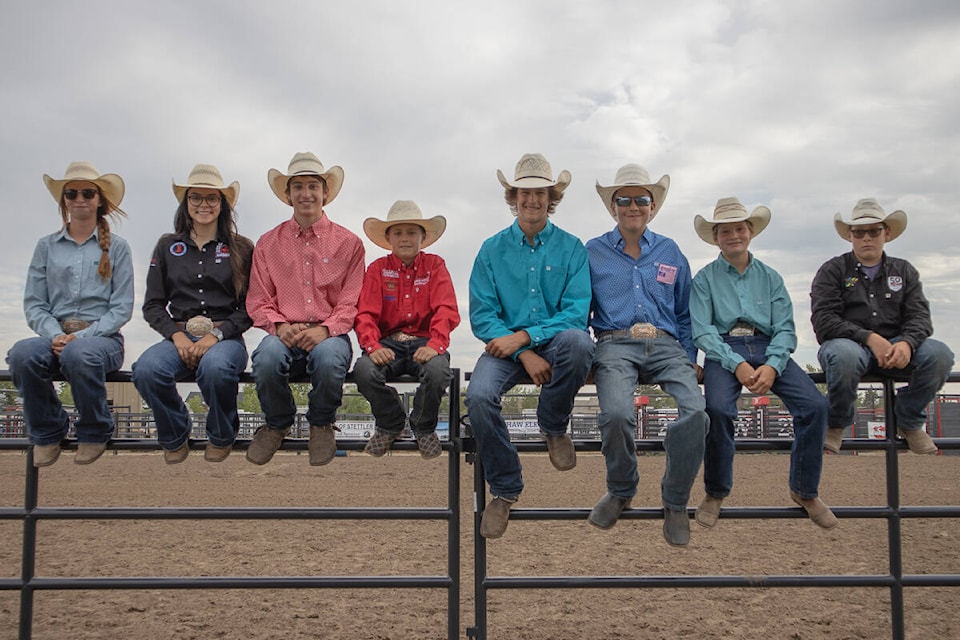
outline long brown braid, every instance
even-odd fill
[[[109,249],[111,245],[111,232],[108,217],[126,217],[126,213],[107,199],[98,185],[100,202],[97,213],[98,243],[102,251],[102,255],[99,261],[98,273],[104,281],[110,280],[112,269],[109,257]],[[70,225],[65,203],[61,197],[60,209],[65,229]]]

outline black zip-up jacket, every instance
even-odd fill
[[[918,272],[908,261],[883,254],[880,269],[873,280],[867,279],[855,254],[851,252],[833,258],[822,265],[814,278],[811,293],[812,324],[819,343],[836,338],[847,338],[864,345],[870,334],[874,332],[888,339],[901,336],[915,353],[921,343],[933,333],[929,304],[923,293]]]

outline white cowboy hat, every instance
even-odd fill
[[[391,207],[385,220],[374,218],[367,218],[363,223],[363,229],[368,238],[377,245],[388,250],[392,249],[386,238],[386,233],[389,227],[398,224],[416,224],[425,230],[425,236],[421,244],[421,249],[426,248],[440,238],[446,228],[446,219],[439,215],[429,219],[424,219],[421,210],[414,201],[406,200],[398,200]]]
[[[619,168],[616,174],[613,185],[603,187],[597,180],[596,187],[597,191],[612,217],[617,218],[612,202],[615,192],[621,188],[629,186],[639,186],[648,190],[651,194],[656,207],[650,215],[649,220],[653,219],[662,208],[670,186],[670,175],[663,175],[658,182],[652,183],[649,174],[645,168],[637,164],[630,163]]]
[[[235,207],[239,194],[239,183],[235,180],[228,186],[224,186],[224,182],[220,172],[216,166],[208,164],[197,164],[190,173],[185,184],[181,185],[172,180],[172,188],[178,202],[182,202],[188,190],[192,187],[200,187],[216,189],[225,196],[231,208]]]
[[[90,182],[96,185],[111,204],[118,207],[124,196],[125,186],[121,177],[116,174],[102,174],[88,161],[70,162],[65,172],[64,179],[57,180],[44,173],[43,179],[49,191],[55,200],[60,204],[64,187],[70,181],[83,181]]]
[[[839,235],[845,240],[849,240],[850,227],[855,226],[883,223],[888,227],[890,236],[889,241],[893,240],[903,233],[907,225],[907,214],[900,209],[887,215],[874,198],[866,198],[858,201],[854,207],[850,218],[845,221],[839,212],[834,215],[834,225]]]
[[[497,173],[498,180],[505,189],[516,188],[534,189],[554,187],[561,192],[565,190],[573,178],[568,170],[562,170],[555,181],[553,180],[551,166],[542,154],[536,153],[534,154],[524,154],[515,167],[515,177],[513,182],[509,181],[498,168]]]
[[[713,213],[713,219],[708,220],[699,214],[695,216],[694,224],[697,235],[706,242],[713,245],[717,245],[713,230],[716,225],[745,221],[750,223],[754,237],[760,234],[770,222],[771,213],[769,208],[761,205],[756,207],[749,215],[746,209],[736,197],[726,197],[718,200]]]
[[[312,152],[299,152],[294,155],[289,164],[287,173],[285,174],[276,169],[269,169],[268,174],[268,181],[272,190],[279,199],[289,205],[288,197],[286,192],[288,180],[295,176],[310,175],[322,178],[326,184],[326,204],[331,203],[335,198],[341,189],[344,177],[343,169],[338,166],[331,167],[329,171],[325,171],[323,165]]]

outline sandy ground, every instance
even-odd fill
[[[446,528],[441,521],[40,521],[37,576],[446,575]],[[34,639],[147,639],[446,638],[446,590],[231,589],[217,590],[39,591],[35,595]],[[539,640],[562,638],[707,638],[811,640],[890,638],[889,590],[880,588],[744,589],[490,590],[488,637]],[[722,520],[710,531],[693,524],[691,545],[675,550],[662,540],[660,520],[626,520],[607,533],[580,521],[512,521],[505,537],[488,545],[489,575],[755,575],[888,573],[886,521],[844,518],[836,529],[825,533],[807,520]],[[41,471],[40,492],[42,506],[445,506],[447,458],[424,462],[415,454],[401,453],[377,460],[356,452],[321,469],[308,467],[306,456],[280,452],[268,466],[255,467],[236,454],[220,465],[207,464],[197,451],[182,465],[167,467],[158,453],[119,452],[88,467],[75,466],[67,452],[55,466]],[[603,492],[603,461],[599,454],[580,453],[575,471],[555,472],[543,454],[524,455],[526,489],[520,507],[591,507]],[[951,519],[904,520],[904,572],[960,574],[960,528]],[[883,455],[827,457],[821,495],[832,505],[884,505]],[[903,505],[960,505],[960,457],[902,455],[900,461]],[[907,588],[906,632],[909,639],[960,638],[960,588]],[[725,504],[732,506],[788,506],[786,455],[738,455],[734,492]],[[462,465],[461,638],[473,623],[473,521],[472,466]],[[1,506],[22,506],[25,457],[19,453],[0,453]],[[16,577],[20,572],[22,522],[0,520],[0,578]],[[662,455],[640,457],[641,480],[636,506],[658,506]],[[19,592],[0,592],[0,638],[17,638]],[[699,481],[690,502],[695,506],[703,495]]]

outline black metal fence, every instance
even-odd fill
[[[447,591],[447,637],[451,640],[459,636],[460,576],[460,472],[459,403],[450,403],[451,438],[442,444],[448,460],[447,506],[443,508],[377,508],[361,507],[343,508],[171,507],[51,508],[38,506],[39,469],[33,467],[33,450],[26,438],[0,438],[0,450],[26,450],[24,504],[22,508],[0,508],[0,520],[18,520],[23,522],[21,574],[19,578],[0,578],[0,590],[20,590],[20,604],[18,637],[23,640],[31,639],[34,613],[34,592],[42,590],[166,589],[367,589],[380,588],[443,589]],[[433,520],[445,522],[447,527],[447,574],[432,576],[415,575],[385,576],[291,576],[269,577],[247,576],[137,577],[39,577],[35,573],[38,522],[42,520],[212,520]],[[157,450],[156,439],[114,439],[107,447],[113,450]],[[361,450],[366,442],[337,440],[337,448],[344,451]],[[454,368],[454,376],[448,391],[451,398],[460,398],[460,373]],[[281,445],[283,450],[307,450],[308,441],[287,440]],[[130,373],[119,372],[108,376],[112,382],[130,382]],[[397,442],[393,446],[400,450],[416,450],[416,442]],[[234,448],[245,451],[250,440],[238,440]],[[0,370],[0,380],[10,380],[9,372]],[[191,448],[202,448],[204,441],[191,441]],[[64,448],[76,448],[76,441],[66,441]],[[397,382],[415,382],[406,376]]]

